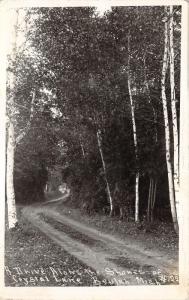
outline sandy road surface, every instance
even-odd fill
[[[157,284],[177,284],[178,275],[177,266],[160,252],[149,251],[130,240],[124,242],[120,239],[112,235],[105,234],[93,228],[88,227],[80,222],[74,220],[65,215],[54,210],[52,204],[49,207],[48,203],[47,205],[30,206],[23,209],[23,216],[29,220],[33,225],[37,227],[52,240],[72,255],[90,267],[96,270],[96,272],[106,278],[110,283],[118,285]],[[58,200],[65,201],[66,199],[66,195]],[[53,200],[48,202],[53,203]]]

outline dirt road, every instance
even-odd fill
[[[50,202],[46,205],[42,205],[26,207],[23,210],[23,214],[32,224],[40,229],[43,233],[69,253],[90,267],[92,267],[98,274],[103,276],[107,280],[107,284],[118,285],[158,284],[178,284],[178,275],[177,266],[164,255],[159,252],[150,251],[140,245],[140,246],[129,239],[125,242],[115,236],[103,233],[95,229],[82,224],[82,220],[78,222],[61,213],[61,214],[55,210]],[[66,196],[60,200],[65,201]]]

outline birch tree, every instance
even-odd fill
[[[102,142],[101,131],[99,130],[97,130],[97,138],[99,150],[102,162],[104,175],[105,180],[106,184],[107,193],[109,201],[110,209],[110,216],[112,216],[113,212],[113,200],[111,195],[110,186],[108,181],[107,174],[106,166],[104,158],[102,146]]]
[[[30,127],[33,116],[33,108],[35,97],[35,93],[33,93],[30,115],[29,121],[27,122],[26,127],[22,130],[18,136],[16,136],[15,129],[17,121],[16,119],[17,109],[15,103],[15,91],[16,83],[15,85],[16,79],[14,70],[8,74],[8,83],[10,92],[7,101],[7,140],[6,173],[6,194],[7,198],[8,220],[8,225],[9,229],[13,229],[18,222],[16,208],[15,196],[14,185],[14,162],[15,150],[16,146],[24,137],[27,133]],[[15,20],[13,37],[12,48],[12,52],[11,59],[14,69],[15,65],[17,48],[18,20],[19,16],[19,11],[18,9],[14,11],[14,20]]]
[[[174,55],[173,28],[173,6],[170,6],[169,11],[169,45],[170,49],[169,53],[170,71],[170,78],[171,98],[171,110],[172,114],[173,130],[173,147],[174,159],[173,165],[174,181],[174,185],[175,197],[177,216],[179,222],[179,198],[178,200],[179,194],[179,148],[178,131],[178,127],[177,112],[176,107],[175,86],[175,78],[174,76],[175,72]]]
[[[143,184],[146,174],[150,177],[149,186],[149,198],[147,194],[145,203],[141,203],[141,209],[146,209],[152,212],[157,198],[158,205],[166,205],[169,200],[168,194],[162,204],[160,197],[155,197],[160,191],[161,180],[156,181],[160,176],[163,181],[162,185],[166,188],[167,167],[169,175],[170,195],[174,195],[174,182],[172,182],[172,191],[170,178],[172,165],[170,154],[170,135],[172,139],[168,124],[167,100],[165,90],[165,80],[168,67],[169,35],[167,39],[165,59],[162,72],[161,64],[164,39],[164,26],[162,22],[163,7],[119,8],[115,7],[103,18],[94,17],[92,9],[86,8],[54,9],[42,8],[35,10],[39,17],[34,19],[35,25],[30,34],[30,38],[37,54],[41,57],[41,72],[48,74],[46,82],[48,89],[52,89],[57,96],[56,103],[60,110],[66,117],[65,123],[71,132],[70,134],[75,142],[74,132],[77,132],[77,144],[70,143],[68,159],[74,170],[74,175],[85,166],[85,161],[94,181],[100,178],[99,183],[107,193],[108,197],[103,193],[104,200],[109,200],[108,206],[115,207],[116,203],[110,189],[115,181],[130,179],[131,193],[135,193],[135,220],[139,221],[139,178],[141,194],[146,191]],[[163,158],[164,152],[164,128],[163,119],[166,120],[166,149],[167,164]],[[86,186],[84,178],[87,177],[83,171],[83,177],[78,175],[80,185]],[[162,114],[162,101],[158,98],[162,93],[164,112],[164,118]],[[80,123],[86,127],[86,135],[80,127]],[[102,168],[107,180],[101,179]],[[93,114],[97,117],[102,116],[96,124]],[[128,42],[128,32],[132,41],[132,46]],[[79,163],[81,159],[80,170],[75,162]],[[99,133],[98,128],[103,131],[103,136]],[[127,203],[123,201],[122,206],[127,206]],[[80,115],[75,117],[77,109]],[[133,181],[133,168],[135,172],[135,177]],[[128,95],[128,103],[124,101]],[[158,84],[162,78],[162,85]],[[63,132],[63,123],[60,131]],[[77,146],[79,155],[76,155]],[[176,86],[178,81],[175,76]],[[129,57],[127,62],[127,52]],[[149,206],[147,207],[147,197]]]
[[[15,227],[18,221],[17,218],[15,199],[14,184],[14,176],[13,178],[14,170],[14,152],[16,141],[15,143],[14,119],[13,119],[15,111],[14,102],[14,96],[15,78],[14,73],[11,73],[9,77],[9,85],[11,92],[9,99],[9,105],[10,109],[7,116],[7,145],[6,178],[6,191],[7,199],[8,219],[8,223],[9,229],[11,229]],[[12,55],[12,61],[15,61],[16,55],[17,30],[18,22],[18,9],[15,13],[14,17],[15,21],[15,30],[13,34]]]
[[[163,61],[161,79],[161,93],[163,109],[164,120],[165,136],[165,140],[166,160],[168,176],[169,194],[169,195],[171,210],[174,227],[175,231],[178,232],[177,214],[176,213],[175,200],[174,187],[173,170],[171,160],[171,155],[170,146],[171,142],[170,135],[170,127],[168,115],[168,109],[166,93],[166,75],[168,67],[168,59],[169,61],[168,54],[169,49],[168,36],[168,20],[165,20],[164,41],[164,48]],[[167,7],[165,11],[167,15]]]
[[[149,187],[148,201],[147,208],[147,221],[149,222],[153,221],[153,213],[155,204],[157,187],[157,180],[154,175],[149,173],[151,172],[148,172],[150,178]],[[150,106],[151,106],[153,114],[153,122],[155,126],[154,130],[155,140],[155,145],[156,147],[158,143],[157,124],[157,114],[151,99],[150,91],[148,82],[147,77],[146,57],[146,53],[145,51],[143,60],[144,64],[144,84],[146,88],[147,99]]]
[[[137,134],[136,129],[135,110],[134,103],[132,94],[131,81],[130,61],[130,36],[128,36],[128,87],[130,102],[131,112],[132,122],[133,132],[133,136],[135,152],[136,165],[137,171],[136,169],[135,188],[135,222],[138,222],[139,220],[139,176],[140,176],[138,168],[138,149]]]

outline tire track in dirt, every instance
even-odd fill
[[[139,249],[133,245],[126,243],[115,237],[100,232],[92,228],[86,227],[85,225],[55,211],[47,206],[39,207],[26,207],[23,211],[24,216],[55,242],[62,246],[67,251],[92,268],[109,280],[110,280],[114,274],[118,283],[123,281],[130,285],[134,285],[138,284],[137,276],[142,272],[144,279],[152,279],[154,284],[158,284],[157,276],[154,275],[157,269],[161,269],[161,273],[166,274],[177,274],[176,269],[170,264],[159,254],[150,252],[143,249]],[[134,277],[131,271],[133,269],[138,270],[139,274],[136,271]]]
[[[90,227],[88,227],[80,222],[74,220],[65,215],[47,207],[45,211],[42,212],[46,215],[53,218],[64,224],[66,224],[75,229],[83,233],[92,238],[94,238],[106,244],[106,249],[111,249],[124,254],[127,254],[130,258],[132,260],[138,261],[139,263],[144,264],[151,265],[155,267],[160,268],[166,272],[171,273],[177,273],[177,265],[173,265],[172,261],[171,261],[163,254],[161,252],[148,250],[143,247],[132,241],[128,238],[128,241],[126,242],[112,235],[102,232]]]
[[[113,280],[112,276],[105,272],[106,268],[116,269],[116,264],[106,261],[106,256],[102,253],[98,253],[92,250],[90,247],[86,246],[79,242],[69,237],[68,235],[57,230],[55,228],[43,221],[41,219],[38,215],[37,211],[32,210],[28,210],[23,208],[23,214],[32,224],[38,228],[52,240],[56,243],[62,247],[69,253],[90,267],[92,267],[96,271],[98,275],[102,275],[104,277],[108,280],[112,281]],[[119,282],[121,286],[121,282],[127,285],[137,285],[135,277],[129,274],[125,274],[124,278],[118,274],[116,274],[116,279],[114,285]],[[124,271],[123,268],[119,268],[120,273]]]

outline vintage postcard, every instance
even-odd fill
[[[1,166],[1,282],[0,295],[2,299],[187,299],[189,295],[189,107],[188,99],[189,81],[188,73],[189,7],[188,1],[142,1],[55,1],[6,0],[0,2],[1,36],[1,134],[2,145]]]

